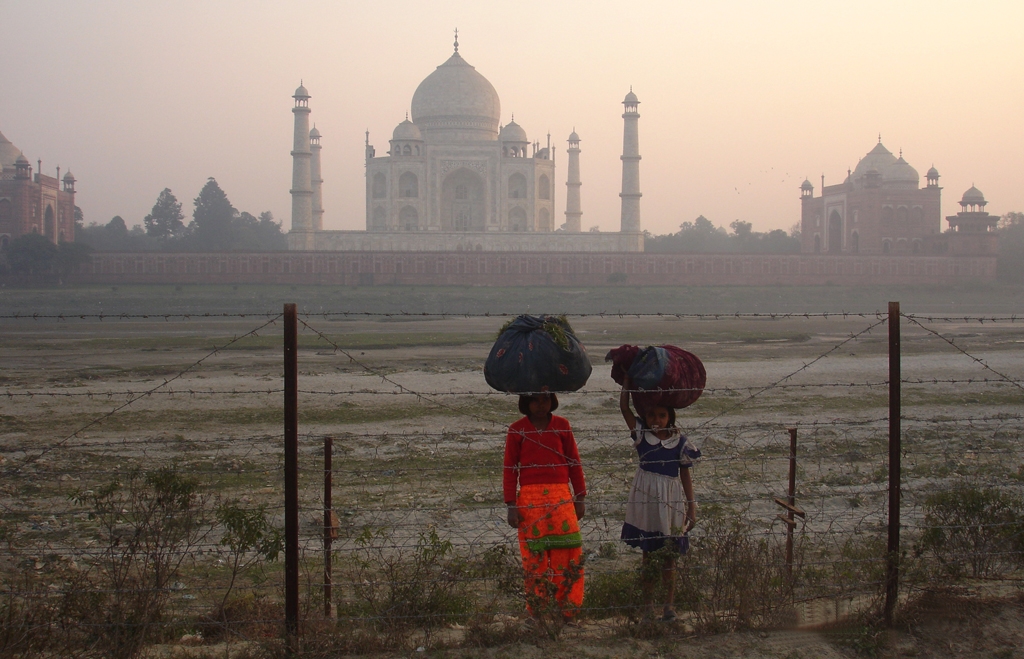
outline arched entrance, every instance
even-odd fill
[[[54,212],[52,206],[47,205],[44,217],[44,234],[46,238],[52,242],[55,241],[56,233],[56,226]]]
[[[441,229],[447,231],[485,231],[485,192],[483,180],[481,176],[465,168],[460,168],[447,176],[442,183],[441,196]]]
[[[828,224],[828,251],[831,253],[838,253],[842,251],[843,235],[843,224],[841,216],[837,211],[833,210],[829,217]]]

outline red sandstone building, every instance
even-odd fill
[[[0,133],[0,225],[0,248],[6,248],[9,242],[20,235],[34,233],[41,234],[55,244],[74,241],[75,178],[69,170],[60,181],[58,168],[56,178],[38,172],[33,175],[32,168],[24,154]]]
[[[940,252],[941,219],[939,173],[933,166],[927,171],[927,186],[920,189],[918,172],[900,154],[898,158],[885,148],[880,142],[864,157],[842,183],[823,187],[821,196],[814,198],[814,186],[806,179],[801,186],[801,251],[807,253],[837,255],[927,254]]]

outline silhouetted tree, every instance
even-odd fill
[[[191,225],[197,244],[205,251],[217,251],[230,249],[233,237],[232,224],[238,213],[214,178],[210,177],[194,201],[193,221]]]
[[[12,240],[9,244],[7,255],[8,264],[12,272],[19,274],[36,275],[49,273],[57,258],[58,248],[50,240],[39,234],[24,234]]]
[[[147,235],[164,240],[179,237],[185,232],[184,217],[181,204],[169,188],[165,188],[160,194],[149,215],[144,218],[144,222]]]

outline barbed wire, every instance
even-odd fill
[[[139,400],[181,378],[187,373],[201,365],[207,360],[226,348],[249,336],[257,336],[259,331],[275,322],[283,314],[278,314],[260,326],[241,335],[236,336],[222,346],[216,347],[193,363],[180,371],[175,375],[159,384],[133,397],[104,414],[89,421],[58,441],[40,450],[38,454],[24,458],[18,466],[5,470],[5,477],[13,474],[71,440],[77,437],[83,432],[111,417]]]
[[[389,580],[374,561],[408,559],[422,549],[423,534],[431,528],[475,569],[491,556],[517,556],[517,533],[505,524],[498,458],[509,418],[452,403],[453,398],[490,399],[512,395],[463,387],[427,392],[405,385],[304,322],[303,326],[388,388],[306,388],[298,392],[312,400],[352,396],[369,405],[401,394],[455,418],[453,422],[423,424],[413,412],[406,426],[353,418],[309,424],[315,430],[300,435],[300,540],[309,596],[323,596],[316,576],[324,558],[323,533],[337,531],[330,555],[343,557],[334,582],[336,604],[351,604],[355,588],[434,588],[457,581],[478,592],[494,590],[497,576],[483,572],[420,574],[407,570]],[[886,555],[872,543],[884,538],[886,515],[887,414],[873,393],[865,393],[856,405],[830,409],[830,401],[887,386],[887,381],[799,383],[788,380],[884,322],[880,320],[829,347],[794,371],[764,386],[708,388],[709,410],[690,410],[686,432],[700,437],[708,455],[695,467],[701,510],[691,541],[690,578],[709,578],[727,567],[711,557],[727,531],[720,524],[736,524],[733,540],[771,551],[786,537],[774,498],[785,495],[789,427],[799,430],[797,501],[807,516],[794,530],[798,557],[794,570],[804,578],[785,599],[788,603],[835,597],[836,582],[844,593],[878,593]],[[89,506],[72,504],[65,494],[99,486],[132,470],[174,465],[209,491],[214,502],[234,500],[242,511],[264,511],[275,526],[283,517],[279,444],[283,433],[239,432],[232,427],[214,426],[177,439],[169,429],[118,430],[124,438],[68,436],[31,461],[5,471],[0,490],[4,510],[0,570],[19,569],[27,581],[0,586],[0,594],[9,598],[108,597],[124,593],[101,584],[78,589],[52,577],[55,556],[71,556],[89,575],[97,575],[105,539],[86,518]],[[905,378],[902,383],[926,387],[960,386],[981,402],[968,410],[926,400],[921,407],[903,406],[903,545],[915,545],[914,561],[938,561],[921,541],[928,534],[960,537],[979,532],[1006,534],[1022,525],[1018,520],[935,522],[933,498],[960,484],[1010,497],[1024,497],[1024,478],[1014,471],[1024,460],[1020,439],[1023,417],[1001,387],[1020,387],[1022,380],[1001,368],[991,377]],[[638,570],[639,553],[616,548],[629,485],[638,464],[619,424],[589,413],[608,401],[594,401],[580,407],[583,423],[575,429],[588,477],[588,514],[582,521],[589,579]],[[7,384],[9,401],[36,398],[138,399],[157,396],[195,398],[280,395],[282,388],[194,387],[171,389],[168,381],[156,387],[81,392],[21,389]],[[174,628],[184,614],[201,621],[225,587],[215,578],[188,579],[186,587],[168,590],[176,612],[154,625]],[[228,550],[213,536],[173,555],[191,559],[202,574],[215,574]],[[441,620],[441,613],[369,614],[350,605],[337,619],[352,624],[376,624],[388,620]],[[773,412],[770,391],[820,391],[822,403]],[[1022,553],[995,546],[961,551],[957,560],[1016,564]],[[331,475],[338,526],[324,525],[323,475]],[[280,617],[264,614],[223,623],[244,633],[248,624],[281,624]],[[274,580],[245,585],[256,598],[274,598],[281,585]],[[6,444],[0,458],[35,450],[20,436]],[[764,569],[780,571],[787,565],[777,552],[756,558]],[[620,390],[595,388],[578,392],[580,402],[616,394]],[[629,604],[594,604],[595,616],[629,611]],[[333,437],[335,466],[324,470],[322,442]],[[521,599],[502,602],[497,610],[514,614],[523,608]],[[1005,581],[1018,578],[1007,568],[997,574]],[[27,438],[46,434],[33,426]],[[1,421],[16,419],[9,407]],[[989,404],[985,394],[1000,391]],[[323,432],[336,422],[339,432]],[[39,582],[40,591],[22,586]],[[468,420],[487,422],[476,429]]]
[[[806,312],[720,312],[714,313],[602,311],[590,313],[576,312],[560,314],[570,318],[665,318],[703,320],[734,319],[819,319],[882,318],[887,316],[887,311],[872,311]],[[279,316],[281,312],[269,311],[248,312],[156,313],[75,313],[16,312],[0,315],[0,320],[166,320],[195,320],[225,318],[236,318],[243,319],[261,317],[268,319]],[[485,312],[477,313],[461,312],[301,311],[296,314],[301,318],[308,319],[321,318],[327,320],[334,318],[438,318],[442,319],[459,318],[488,318],[505,319],[520,316],[519,312]],[[1020,322],[1024,317],[1015,314],[998,316],[960,315],[940,315],[900,313],[910,321],[982,323]]]

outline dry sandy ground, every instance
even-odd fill
[[[690,320],[587,317],[573,320],[596,365],[586,389],[562,396],[561,410],[576,430],[591,486],[591,512],[583,529],[590,547],[615,541],[622,501],[634,468],[616,405],[617,392],[600,357],[620,343],[678,343],[703,357],[708,371],[708,390],[699,402],[680,416],[680,423],[705,450],[705,461],[695,473],[702,501],[743,502],[745,512],[778,533],[772,497],[785,494],[787,427],[801,426],[801,470],[798,496],[808,510],[810,529],[876,528],[884,509],[883,486],[870,476],[885,460],[876,450],[885,436],[888,359],[884,324],[867,331],[878,319]],[[27,516],[26,528],[54,512],[54,524],[64,524],[68,491],[99,481],[125,467],[175,461],[214,473],[251,474],[236,493],[254,501],[279,502],[281,374],[280,327],[275,325],[218,353],[211,350],[252,329],[259,321],[203,322],[71,321],[61,323],[16,321],[0,325],[4,364],[0,390],[10,394],[0,415],[0,468],[17,467],[42,490],[26,499],[14,480],[0,485],[1,502]],[[336,436],[335,505],[353,530],[370,519],[379,524],[397,521],[418,530],[429,519],[466,546],[512,541],[502,522],[497,468],[506,425],[517,417],[514,398],[488,391],[480,368],[499,321],[488,319],[329,322],[312,318],[302,334],[299,389],[304,476],[303,505],[310,510],[306,532],[315,532],[320,436]],[[601,629],[568,630],[559,642],[475,650],[415,653],[410,656],[569,657],[792,657],[911,656],[1020,657],[1024,630],[1020,601],[1003,599],[1000,604],[925,609],[902,631],[884,638],[865,632],[776,631],[624,640]],[[956,432],[958,441],[985,441],[992,428],[979,422],[972,431],[934,427],[930,419],[1005,416],[1019,438],[1024,372],[1024,328],[1019,324],[942,323],[904,327],[902,371],[907,435],[922,452],[908,456],[922,466],[968,460],[968,467],[990,460],[1011,472],[1024,462],[1019,445],[988,457],[943,454],[947,432]],[[412,457],[426,465],[436,456],[440,465],[415,476],[394,475],[395,460]],[[470,487],[447,471],[470,470],[476,480]],[[439,458],[465,454],[472,457],[453,469]],[[382,504],[381,493],[402,494]],[[942,483],[928,474],[921,482]]]

